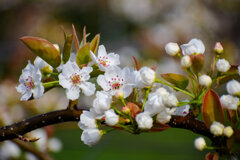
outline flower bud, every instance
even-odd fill
[[[223,108],[225,108],[229,110],[236,110],[238,106],[239,102],[239,98],[238,97],[234,97],[230,95],[222,95],[220,99],[221,105],[222,103]]]
[[[218,136],[222,135],[223,134],[224,126],[224,125],[218,122],[214,121],[210,127],[210,131],[213,135]]]
[[[216,63],[216,67],[219,72],[227,72],[230,68],[231,66],[227,60],[223,59],[219,59]]]
[[[81,137],[81,139],[84,143],[85,144],[91,147],[92,146],[94,145],[101,139],[103,132],[97,129],[87,129],[83,131]]]
[[[119,120],[119,116],[115,113],[113,109],[106,111],[105,114],[105,122],[108,124],[106,125],[113,126],[117,124]]]
[[[229,127],[225,127],[223,131],[223,133],[226,137],[230,138],[234,132],[231,126],[227,126]]]
[[[181,66],[185,68],[187,68],[191,67],[192,63],[191,58],[187,55],[185,56],[183,56],[181,60]]]
[[[199,84],[202,86],[207,87],[211,85],[212,81],[211,77],[207,75],[201,75],[199,78]]]
[[[152,117],[147,113],[149,112],[144,112],[137,114],[136,119],[136,120],[139,128],[144,130],[149,129],[151,128],[153,124],[153,120]]]
[[[180,49],[177,43],[175,43],[169,42],[171,43],[167,43],[165,46],[166,53],[171,56],[175,56],[178,52],[179,54]]]
[[[226,86],[228,93],[232,95],[240,95],[240,83],[239,82],[235,80],[232,80],[228,82]]]
[[[214,52],[219,55],[223,53],[223,48],[220,42],[217,42],[214,47]]]
[[[124,97],[124,92],[120,91],[118,91],[117,93],[116,91],[115,97],[118,99],[120,99]]]
[[[196,139],[195,138],[194,144],[196,149],[200,150],[201,151],[206,147],[206,143],[204,139],[205,138],[200,137]]]
[[[140,69],[140,75],[142,79],[142,83],[146,86],[148,86],[153,85],[151,84],[155,81],[156,75],[155,70],[154,72],[151,68],[145,67],[144,67]]]
[[[129,107],[124,106],[122,109],[122,112],[126,114],[129,114],[130,112],[130,111]]]

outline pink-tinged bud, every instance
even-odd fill
[[[123,113],[127,114],[130,113],[130,109],[129,108],[125,106],[125,107],[122,108]]]
[[[118,99],[120,99],[124,97],[124,92],[120,91],[118,91],[117,93],[116,91],[115,97]]]
[[[215,53],[220,55],[221,54],[223,53],[223,48],[220,42],[217,42],[215,45],[214,49]]]

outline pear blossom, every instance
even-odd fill
[[[102,87],[104,91],[108,92],[112,95],[114,95],[118,92],[123,92],[124,96],[124,98],[128,97],[131,93],[133,89],[133,87],[131,75],[130,69],[126,67],[122,69],[117,66],[110,66],[106,71],[104,75],[99,75],[97,78],[97,83]]]
[[[210,129],[210,131],[213,135],[218,136],[222,135],[223,134],[224,126],[224,125],[216,121],[215,121],[211,124]]]
[[[91,147],[92,146],[98,143],[99,139],[100,140],[102,136],[102,131],[101,131],[97,129],[86,129],[84,130],[83,131],[81,137],[81,139],[84,143],[85,144]]]
[[[144,67],[142,68],[138,71],[134,71],[133,74],[133,80],[137,88],[142,88],[151,86],[154,82],[156,78],[156,74],[155,71],[148,67]]]
[[[182,67],[187,68],[191,67],[192,63],[190,56],[186,55],[181,58],[181,62],[180,62]]]
[[[68,61],[72,62],[76,62],[76,53],[72,52],[71,51],[70,57]],[[58,72],[62,72],[63,66],[63,62],[61,62],[61,64],[56,68]],[[63,56],[62,54],[61,57]]]
[[[177,43],[170,42],[166,44],[165,47],[166,53],[171,56],[175,56],[178,52],[179,54],[180,49]]]
[[[96,115],[94,113],[87,111],[83,111],[83,112],[80,116],[80,121],[78,123],[79,128],[81,128],[83,130],[93,128],[97,128],[96,121]]]
[[[227,60],[223,59],[219,59],[216,63],[216,67],[219,72],[227,72],[230,68],[231,66]]]
[[[158,113],[156,118],[157,122],[162,123],[168,123],[170,121],[171,117],[171,115],[173,115],[176,109],[177,108],[167,108],[166,106],[166,108],[159,113]]]
[[[67,98],[71,100],[75,100],[79,98],[80,94],[80,89],[81,89],[83,93],[87,96],[93,95],[95,91],[95,84],[86,81],[90,79],[90,75],[89,75],[92,71],[93,70],[92,67],[83,67],[81,70],[75,62],[68,61],[67,63],[63,65],[63,68],[62,73],[59,74],[59,84],[64,88],[66,88],[66,92]]]
[[[185,116],[189,113],[190,105],[187,105],[183,106],[177,107],[174,113],[174,115],[183,116]]]
[[[172,93],[165,99],[164,98],[164,102],[166,106],[171,107],[176,107],[178,104],[178,100],[176,96]]]
[[[93,62],[97,63],[98,66],[101,71],[106,71],[107,68],[111,66],[116,66],[120,64],[119,55],[117,54],[111,53],[107,54],[106,50],[104,46],[105,45],[100,45],[98,51],[98,57],[96,57],[94,53],[91,50],[90,53],[91,57],[93,61]]]
[[[106,125],[113,126],[117,124],[119,120],[119,116],[115,113],[113,109],[106,111],[105,114],[105,122],[108,124]]]
[[[42,77],[42,75],[38,67],[36,67],[33,65],[32,65],[30,61],[29,61],[27,66],[22,70],[22,73],[19,79],[20,84],[16,87],[17,91],[18,92],[22,94],[21,99],[21,101],[26,101],[33,95],[34,98],[38,98],[42,96],[44,92],[44,88],[41,81]]]
[[[48,144],[47,145],[49,150],[53,152],[57,152],[61,150],[62,148],[62,142],[57,138],[52,138],[48,140]]]
[[[207,87],[211,85],[212,81],[211,77],[207,75],[203,74],[205,75],[201,75],[199,78],[199,84],[202,86]]]
[[[20,158],[18,157],[21,155],[21,151],[19,147],[14,143],[10,141],[7,141],[3,142],[3,143],[0,148],[0,151],[1,159],[6,160],[15,158],[14,159]]]
[[[180,47],[181,47],[183,55],[187,55],[198,54],[204,54],[205,48],[205,47],[202,41],[198,39],[191,39],[193,40],[189,41],[189,43],[181,45]]]
[[[222,95],[220,99],[220,101],[224,109],[225,108],[231,110],[236,110],[238,106],[239,102],[239,99],[240,98],[229,95]]]
[[[151,129],[151,128],[153,125],[153,120],[149,113],[147,112],[143,112],[141,113],[140,113],[136,115],[136,120],[139,128],[144,130],[147,129]]]
[[[229,127],[225,127],[223,131],[223,133],[226,137],[230,138],[233,134],[234,132],[231,126],[227,126]]]
[[[34,66],[38,67],[41,71],[48,71],[48,73],[52,72],[53,71],[53,67],[52,67],[46,62],[44,60],[37,56],[34,61]]]
[[[233,79],[234,80],[229,81],[226,86],[228,93],[232,95],[240,95],[240,83],[237,81]]]
[[[194,144],[195,148],[201,151],[207,146],[205,141],[204,138],[200,137],[196,139],[195,138]]]
[[[220,42],[217,42],[214,47],[214,50],[217,54],[221,54],[223,52],[223,48]]]
[[[96,97],[93,102],[93,109],[96,114],[104,114],[104,112],[108,110],[108,108],[109,110],[112,102],[112,97],[108,92],[102,91],[97,91],[96,96]]]

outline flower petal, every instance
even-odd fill
[[[75,100],[79,98],[80,94],[79,93],[80,91],[78,87],[74,86],[73,85],[70,89],[66,89],[66,94],[68,99],[73,100]]]
[[[78,86],[82,89],[83,93],[87,96],[90,96],[94,94],[96,89],[95,84],[88,82],[83,82]]]
[[[108,55],[107,54],[106,50],[104,46],[105,45],[100,45],[98,51],[98,57],[102,56],[101,57]]]
[[[32,90],[34,98],[37,99],[35,98],[39,98],[43,95],[44,91],[44,88],[41,82],[39,85],[35,86],[36,87]]]

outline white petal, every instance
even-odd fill
[[[78,87],[74,86],[73,85],[70,89],[66,89],[66,94],[68,99],[73,100],[75,100],[79,98],[80,94],[79,93],[80,91]]]
[[[102,56],[101,57],[108,55],[107,54],[106,50],[104,46],[105,45],[100,45],[98,51],[98,57]]]
[[[25,92],[23,95],[22,93],[21,101],[26,101],[32,96],[32,92],[30,91]]]
[[[42,84],[38,84],[40,85],[34,86],[36,87],[32,90],[34,98],[37,99],[35,98],[39,98],[43,95],[44,91],[44,88]]]
[[[128,97],[131,93],[132,93],[133,89],[132,85],[124,85],[122,88],[122,89],[124,93],[124,98]]]
[[[104,91],[106,91],[110,90],[110,87],[107,82],[104,76],[103,75],[99,75],[97,78],[97,83],[102,87]]]
[[[110,53],[108,55],[109,60],[111,63],[110,62],[111,67],[113,65],[119,65],[120,64],[119,55],[118,54]]]
[[[90,96],[94,94],[96,89],[95,84],[88,82],[83,82],[78,86],[82,89],[83,93],[87,96]]]
[[[17,92],[21,93],[25,93],[26,91],[26,86],[25,88],[24,84],[20,83],[22,84],[19,84],[16,88]]]
[[[91,51],[90,50],[90,55],[93,62],[98,63],[98,60],[94,53]]]
[[[69,77],[65,77],[61,72],[58,77],[59,79],[59,84],[64,88],[70,89],[72,85],[71,81]]]
[[[193,44],[195,45],[197,49],[197,53],[204,53],[205,51],[205,47],[203,43],[200,39],[193,39],[188,43]]]

